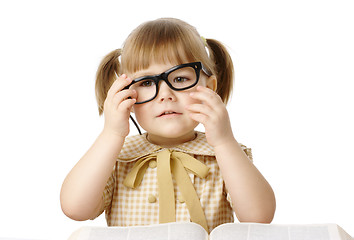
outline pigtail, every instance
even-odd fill
[[[120,64],[118,57],[120,56],[122,52],[121,49],[116,49],[105,56],[101,62],[98,68],[96,75],[95,92],[96,90],[96,98],[98,105],[99,115],[102,115],[104,106],[104,102],[107,96],[107,93],[109,89],[113,83],[116,79],[116,74],[119,74]]]
[[[207,46],[209,50],[210,54],[210,58],[214,61],[215,65],[215,69],[217,78],[217,92],[222,99],[226,105],[232,95],[233,83],[234,71],[232,59],[224,45],[218,41],[213,39],[206,39]]]

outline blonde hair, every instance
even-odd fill
[[[181,20],[173,18],[162,18],[152,21],[146,22],[137,27],[126,39],[122,49],[117,49],[109,53],[101,62],[98,69],[96,77],[96,97],[100,116],[103,112],[103,105],[110,87],[116,79],[116,74],[120,75],[123,73],[133,73],[140,70],[148,68],[151,62],[164,63],[169,63],[178,65],[183,63],[199,61],[203,63],[204,67],[217,78],[217,92],[226,105],[232,93],[234,72],[232,60],[225,46],[217,40],[202,38],[194,27]],[[208,52],[206,51],[207,46]]]

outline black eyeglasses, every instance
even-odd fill
[[[201,62],[193,62],[175,66],[160,74],[140,77],[133,80],[125,89],[134,89],[137,93],[137,100],[135,104],[140,104],[148,102],[156,98],[158,94],[159,87],[159,83],[161,80],[165,81],[168,86],[175,91],[182,91],[194,87],[198,83],[200,75],[200,69],[208,76],[212,75],[204,68]]]
[[[160,74],[140,77],[135,79],[126,87],[123,89],[134,89],[137,93],[137,100],[135,104],[142,104],[150,101],[156,98],[158,94],[159,87],[159,83],[161,80],[165,81],[168,86],[175,91],[181,91],[189,89],[193,87],[198,84],[201,69],[207,76],[211,76],[211,73],[207,70],[206,70],[201,62],[193,62],[175,66]],[[136,127],[140,135],[142,134],[138,125],[131,115],[130,118]]]

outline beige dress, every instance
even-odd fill
[[[164,149],[147,141],[146,134],[128,137],[119,156],[111,176],[108,181],[103,195],[104,201],[104,208],[100,210],[100,214],[105,211],[108,226],[126,226],[149,225],[159,223],[159,213],[157,176],[156,161],[150,161],[140,186],[134,189],[126,187],[123,182],[137,160],[149,154],[158,152]],[[206,218],[210,233],[218,225],[234,221],[232,208],[215,156],[213,149],[207,142],[204,133],[196,132],[197,136],[194,140],[184,143],[168,150],[184,152],[192,156],[209,167],[209,172],[206,178],[202,179],[189,172],[189,176],[198,196]],[[184,200],[181,196],[177,186],[174,181],[176,205],[176,222],[190,222],[190,215]],[[241,146],[252,162],[251,149],[241,144]]]

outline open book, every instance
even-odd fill
[[[297,240],[352,240],[354,239],[336,224],[316,224],[294,225],[263,224],[249,223],[231,223],[223,224],[213,229],[210,235],[199,225],[194,223],[186,223],[180,222],[146,226],[126,227],[83,227],[74,232],[68,240],[209,240]]]

